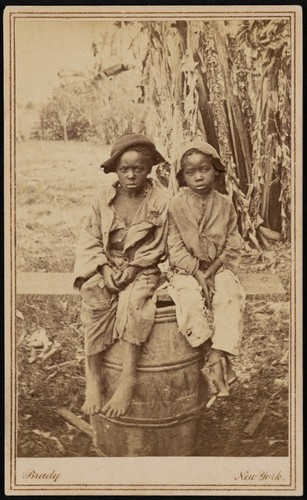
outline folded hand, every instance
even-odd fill
[[[198,282],[202,289],[206,303],[208,308],[211,309],[211,302],[212,292],[210,288],[204,273],[202,271],[198,270],[195,274],[195,278]]]
[[[114,293],[118,293],[120,289],[119,288],[115,281],[116,272],[112,267],[108,265],[104,265],[100,271],[104,279],[104,282],[106,287],[110,292]]]
[[[138,274],[140,270],[140,268],[133,266],[127,266],[124,270],[119,272],[114,278],[114,281],[116,285],[119,289],[123,289],[124,288],[135,279]]]

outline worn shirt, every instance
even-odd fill
[[[117,250],[122,251],[124,250],[125,240],[128,233],[129,225],[123,220],[115,209],[112,204],[114,211],[114,218],[112,226],[110,232],[109,241],[109,245],[111,250]]]
[[[212,189],[205,197],[193,192],[189,187],[183,187],[171,200],[169,212],[169,224],[168,247],[171,267],[180,269],[192,275],[199,269],[200,261],[212,263],[218,256],[225,269],[229,269],[236,273],[239,265],[241,252],[241,239],[237,225],[237,216],[232,201],[226,196]]]
[[[143,201],[137,211],[124,239],[124,246],[121,252],[125,265],[133,265],[145,268],[156,265],[164,258],[166,250],[167,228],[167,212],[169,199],[164,192],[148,180],[147,187]],[[114,256],[110,243],[111,230],[123,228],[120,224],[112,203],[116,195],[117,182],[115,184],[102,187],[97,193],[93,200],[88,214],[82,227],[78,244],[76,250],[76,259],[74,273],[75,281],[80,278],[87,279],[94,274],[99,266],[113,262]]]

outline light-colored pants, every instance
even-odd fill
[[[212,343],[212,347],[226,352],[233,355],[238,355],[240,348],[243,329],[243,313],[245,302],[245,293],[237,276],[231,270],[223,269],[215,275],[215,292],[212,299],[213,327],[212,332],[208,323],[206,310],[201,292],[201,288],[197,281],[193,276],[180,272],[174,273],[170,280],[169,292],[176,305],[176,313],[178,325],[180,330],[192,347],[198,347],[211,337]]]

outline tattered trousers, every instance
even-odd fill
[[[115,339],[121,338],[130,343],[140,345],[148,340],[154,323],[156,307],[153,297],[159,277],[159,270],[157,268],[142,272],[122,291],[117,294],[112,294],[105,286],[103,277],[98,273],[84,283],[81,289],[82,304],[80,318],[83,324],[85,343],[85,352],[87,356],[93,355],[103,351],[109,347]]]
[[[243,313],[245,302],[245,293],[238,278],[232,271],[226,269],[222,269],[215,275],[215,291],[212,301],[213,325],[211,329],[208,323],[207,316],[208,312],[205,307],[200,285],[194,277],[183,272],[174,272],[170,279],[169,293],[173,299],[176,305],[176,313],[179,329],[186,338],[192,347],[198,347],[211,337],[213,349],[221,350],[233,355],[239,355],[243,329]]]

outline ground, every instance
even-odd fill
[[[270,272],[279,274],[287,293],[282,297],[258,297],[247,302],[244,317],[244,332],[242,353],[235,363],[238,379],[228,400],[218,400],[214,406],[204,412],[201,421],[201,436],[197,454],[203,456],[285,456],[288,452],[288,388],[290,248],[288,244],[277,243],[263,253],[244,251],[241,267],[241,272]],[[79,316],[79,296],[39,296],[26,295],[17,297],[18,415],[18,456],[29,457],[98,456],[90,437],[67,422],[55,412],[57,408],[64,407],[86,420],[80,409],[83,401],[85,387],[83,341]],[[80,223],[86,212],[86,207],[98,185],[107,182],[107,178],[98,167],[107,156],[109,148],[87,143],[37,142],[18,142],[17,154],[17,271],[72,272],[74,260],[74,249],[80,227]],[[261,410],[267,410],[264,418],[251,437],[242,432],[250,419]],[[39,335],[42,340],[50,343],[43,352],[34,345]]]

